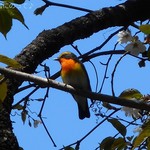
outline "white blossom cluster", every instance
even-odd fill
[[[125,30],[121,31],[117,34],[118,38],[118,40],[117,40],[119,44],[124,44],[124,43],[128,45],[126,45],[124,50],[128,52],[130,52],[131,55],[137,56],[141,53],[145,52],[146,50],[146,48],[144,44],[139,40],[137,36],[132,36],[130,31],[128,30]]]

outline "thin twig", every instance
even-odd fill
[[[107,79],[107,75],[108,67],[110,65],[108,65],[113,55],[114,54],[111,54],[108,59],[107,63],[105,64],[106,66],[105,71],[102,82],[100,89],[98,93],[101,93],[102,90],[106,79]]]
[[[100,94],[102,90],[106,79],[107,79],[107,73],[109,65],[110,62],[113,55],[114,54],[110,54],[110,58],[109,56],[107,63],[104,65],[106,66],[104,75],[103,79],[100,90],[99,91]],[[114,51],[113,49],[114,52],[118,43],[116,43],[114,47]]]
[[[50,134],[50,133],[47,128],[44,122],[42,117],[42,113],[46,100],[48,97],[49,92],[50,88],[51,87],[47,87],[47,89],[45,95],[43,99],[42,105],[40,111],[38,115],[41,121],[44,128],[50,139],[54,146],[55,147],[57,147],[51,135]],[[44,67],[44,69],[45,75],[47,79],[48,82],[50,80],[48,80],[50,77],[50,68],[44,64],[43,66],[42,64],[40,65]]]
[[[82,56],[82,55],[77,46],[75,46],[72,44],[70,45],[77,51],[80,56]]]
[[[55,143],[55,142],[49,132],[43,120],[42,115],[42,111],[44,107],[45,101],[46,103],[46,98],[48,97],[49,89],[49,87],[48,87],[43,101],[39,114],[40,115],[38,115],[41,121],[44,128],[50,139],[54,146],[54,147],[58,147],[57,146]]]
[[[26,86],[19,88],[16,93],[18,93],[30,88],[35,87],[37,87],[37,85],[33,83],[34,84],[30,84]]]
[[[82,56],[83,59],[87,57],[89,55],[93,53],[98,50],[102,49],[102,47],[106,45],[111,39],[112,37],[116,35],[119,31],[121,31],[125,29],[125,27],[123,27],[121,28],[110,35],[109,36],[101,45],[89,51],[83,55]]]
[[[31,92],[18,102],[12,106],[12,108],[13,110],[16,106],[17,108],[17,104],[18,105],[27,99],[41,87],[38,86],[33,90]]]
[[[114,87],[114,77],[117,67],[119,64],[119,62],[130,52],[125,52],[119,59],[116,64],[112,73],[111,78],[111,83],[112,95],[115,96]]]
[[[42,124],[44,127],[44,128],[46,131],[54,146],[54,147],[58,147],[57,146],[54,141],[49,132],[41,116],[39,116],[40,120],[41,120]]]
[[[91,12],[93,12],[93,10],[83,8],[69,5],[57,3],[46,0],[42,0],[47,4],[45,5],[53,6],[57,6],[71,9],[78,10],[90,13]]]
[[[103,123],[110,117],[118,111],[121,109],[117,109],[115,110],[109,115],[99,123],[91,130],[83,137],[79,140],[78,141],[68,145],[69,146],[65,146],[67,147],[77,144],[81,143],[85,138],[86,138],[95,130]],[[62,150],[65,148],[62,148],[58,150]]]
[[[96,77],[96,85],[95,92],[97,92],[99,80],[98,79],[98,75],[97,70],[95,66],[92,61],[89,61],[92,65],[94,69]]]

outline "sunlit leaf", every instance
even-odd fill
[[[115,139],[112,145],[111,150],[123,150],[127,145],[126,140],[125,142],[124,138],[118,137],[120,138]]]
[[[150,121],[148,122],[144,125],[143,129],[140,133],[135,139],[133,143],[133,147],[132,150],[133,150],[140,145],[143,141],[149,137],[150,137]]]
[[[100,144],[100,150],[111,150],[111,147],[115,139],[114,137],[108,137],[104,139]]]
[[[147,149],[150,150],[150,137],[148,137],[147,140]]]
[[[12,19],[7,10],[7,9],[2,6],[0,6],[0,31],[5,37],[6,39],[6,34],[10,31],[12,24]]]
[[[4,5],[7,9],[7,11],[9,14],[13,19],[17,19],[19,21],[27,28],[28,28],[25,23],[24,18],[20,11],[13,5],[9,3],[5,3],[5,5]]]
[[[2,55],[0,55],[0,62],[5,64],[14,68],[22,68],[22,65],[19,63],[14,59],[12,59],[6,56]]]
[[[116,119],[108,119],[108,120],[116,129],[122,136],[125,136],[126,134],[126,127]]]
[[[7,95],[7,89],[8,91],[7,86],[5,79],[4,81],[2,81],[4,78],[4,76],[0,75],[0,103],[2,103],[6,97]]]
[[[148,24],[143,25],[139,26],[139,28],[142,32],[146,34],[150,34],[150,25]]]
[[[0,1],[10,2],[18,4],[22,4],[26,1],[24,0],[2,0]]]
[[[130,99],[134,99],[132,98],[139,100],[137,99],[141,99],[143,96],[137,89],[131,88],[129,89],[127,89],[122,92],[119,97],[121,98]]]

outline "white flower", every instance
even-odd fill
[[[39,124],[43,123],[39,120],[34,120],[34,128],[37,128]]]
[[[134,133],[138,133],[136,132],[140,133],[142,131],[142,127],[140,126],[136,128],[133,130]]]
[[[123,109],[120,110],[125,111],[125,115],[130,117],[131,116],[136,119],[140,118],[141,117],[142,117],[140,113],[140,110],[138,109],[126,107],[125,106],[121,108]]]
[[[132,55],[137,56],[141,53],[142,53],[146,51],[146,48],[144,44],[139,40],[135,40],[135,41],[130,43],[125,47],[125,51],[131,52],[129,53]]]
[[[128,42],[132,40],[132,37],[130,31],[128,30],[125,31],[125,30],[121,31],[116,35],[120,38],[117,40],[119,44],[127,43]]]

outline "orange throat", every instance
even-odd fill
[[[64,76],[67,74],[73,73],[73,72],[81,69],[80,63],[79,63],[72,59],[68,59],[62,58],[60,59],[61,69],[61,75]]]
[[[60,60],[61,68],[62,68],[61,72],[62,74],[66,74],[73,71],[76,67],[76,63],[73,59],[69,59],[61,58]]]

